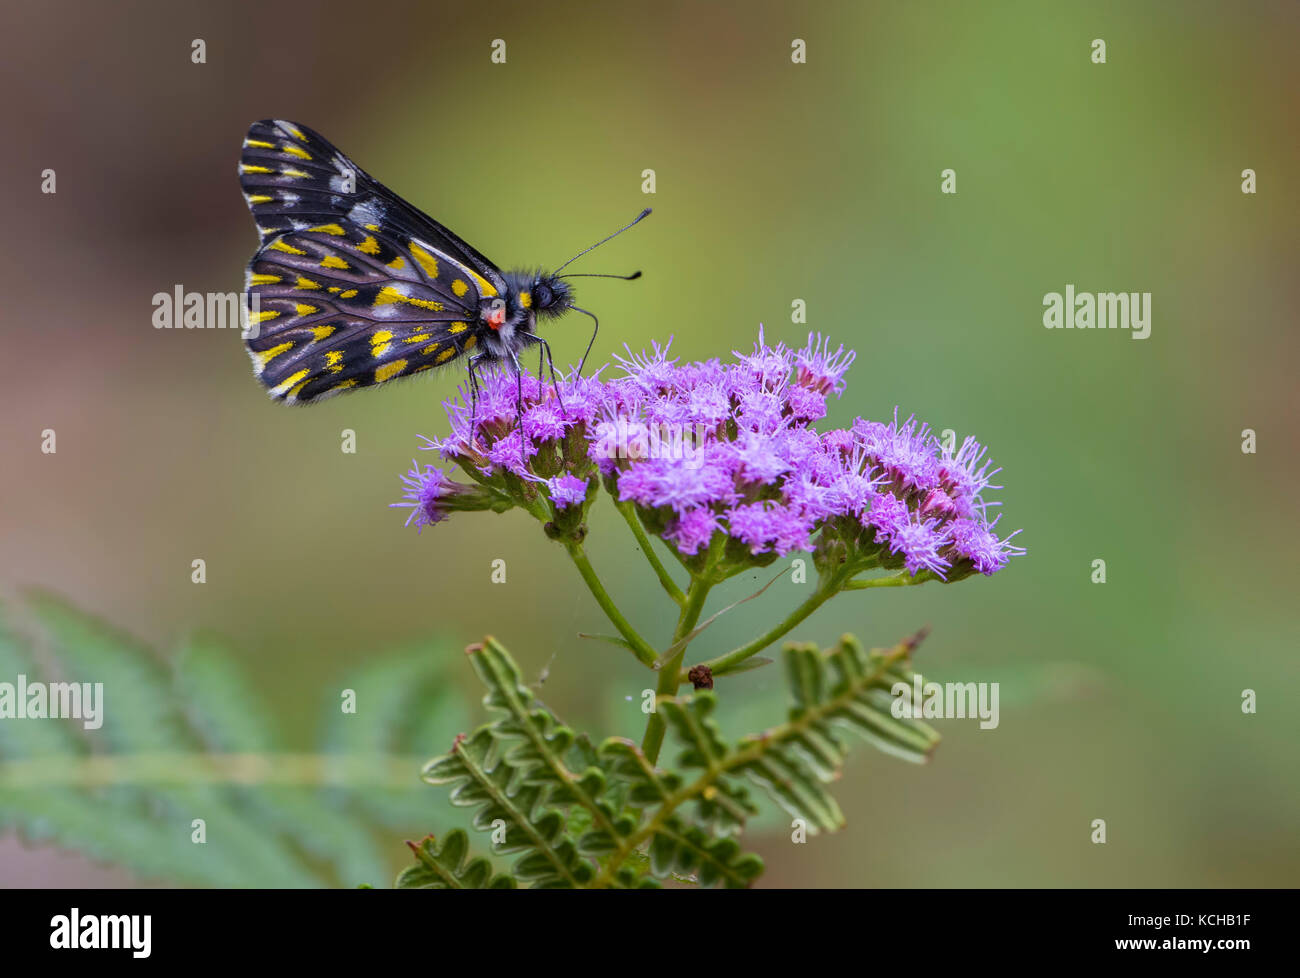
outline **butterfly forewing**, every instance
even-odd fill
[[[239,169],[241,185],[264,241],[288,230],[299,230],[343,217],[360,226],[374,224],[408,238],[421,239],[475,271],[499,291],[504,291],[504,281],[496,265],[445,227],[371,177],[323,137],[306,126],[280,120],[265,120],[252,124],[244,141]]]
[[[248,269],[247,290],[258,306],[251,315],[259,334],[246,340],[256,373],[274,396],[292,402],[314,400],[340,391],[382,383],[452,361],[473,346],[480,299],[497,296],[506,286],[494,265],[442,226],[378,184],[315,132],[291,122],[263,121],[250,127],[240,166],[241,182],[264,242]]]

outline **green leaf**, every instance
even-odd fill
[[[546,806],[547,786],[525,783],[520,771],[507,763],[490,727],[482,727],[469,738],[458,738],[451,752],[428,763],[421,776],[431,784],[452,786],[450,798],[453,805],[475,809],[473,824],[478,831],[504,831],[496,850],[503,853],[521,852],[525,854],[512,866],[515,877],[542,886],[558,885],[579,886],[595,876],[594,866],[579,856],[575,843],[564,835],[565,816],[559,810]]]
[[[793,702],[786,723],[729,744],[714,719],[719,700],[712,690],[681,698],[660,696],[656,705],[679,748],[673,770],[657,769],[634,742],[615,736],[594,750],[541,704],[504,648],[492,638],[469,650],[471,662],[488,690],[483,702],[498,718],[455,743],[451,752],[428,763],[424,780],[452,786],[452,804],[475,808],[474,828],[505,830],[497,851],[524,853],[512,867],[515,878],[542,886],[654,886],[648,875],[693,879],[706,886],[747,887],[763,870],[761,858],[744,852],[734,837],[757,810],[745,782],[756,781],[786,810],[806,821],[811,832],[839,829],[845,817],[826,785],[840,775],[846,752],[838,733],[850,729],[885,751],[910,760],[924,760],[937,742],[937,734],[921,721],[897,719],[891,713],[893,684],[913,681],[906,663],[920,636],[888,649],[868,651],[848,635],[828,652],[809,645],[789,645],[783,652]],[[428,881],[430,870],[423,858],[411,878]]]
[[[442,677],[443,650],[426,642],[393,657],[369,656],[361,671],[335,687],[358,689],[363,707],[357,714],[332,721],[329,741],[336,754],[288,753],[269,711],[231,654],[218,641],[205,637],[187,643],[173,664],[149,648],[54,598],[39,597],[31,604],[40,634],[18,635],[0,619],[0,677],[103,683],[104,726],[88,731],[80,720],[51,719],[0,723],[0,832],[14,831],[32,844],[56,845],[126,869],[142,879],[182,885],[241,888],[352,885],[391,878],[392,864],[377,840],[383,825],[414,836],[428,830],[429,800],[415,759],[411,759],[409,788],[384,786],[373,761],[423,755],[461,726],[460,700]],[[206,842],[192,841],[194,819],[205,822]],[[338,694],[333,691],[328,702],[331,718],[339,718]],[[31,649],[39,643],[45,653],[38,661]]]
[[[509,876],[494,874],[490,861],[482,857],[470,858],[468,834],[461,830],[454,830],[446,834],[440,846],[432,836],[428,836],[419,843],[408,843],[418,860],[417,864],[405,870],[397,877],[396,888],[459,889],[509,889],[517,887],[515,881]]]

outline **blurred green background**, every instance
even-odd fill
[[[602,317],[593,363],[674,335],[674,352],[696,359],[751,346],[759,323],[786,342],[818,329],[859,352],[832,423],[902,411],[986,442],[1002,471],[1003,523],[1030,552],[992,580],[840,596],[794,635],[827,643],[847,629],[878,645],[932,624],[916,665],[932,679],[1002,682],[1001,726],[939,720],[944,740],[930,766],[914,768],[861,748],[837,789],[849,828],[793,846],[785,818],[769,817],[748,839],[769,863],[764,886],[1295,886],[1298,876],[1296,521],[1297,204],[1297,6],[1283,3],[365,4],[57,3],[8,3],[0,15],[6,244],[1,265],[0,580],[8,597],[46,588],[149,642],[171,648],[197,628],[227,635],[299,749],[311,748],[319,710],[351,665],[428,634],[455,648],[493,632],[534,676],[553,658],[545,697],[571,724],[639,738],[647,673],[619,650],[575,637],[609,628],[560,550],[523,514],[461,516],[416,537],[389,508],[421,434],[440,435],[455,371],[296,410],[271,403],[254,380],[235,332],[152,329],[154,292],[237,290],[256,238],[234,174],[245,126],[267,116],[304,122],[503,266],[555,265],[651,205],[654,217],[583,261],[582,271],[645,271],[641,282],[582,282],[580,301]],[[661,643],[670,630],[665,604],[607,501],[593,514],[591,557],[629,616]],[[1065,288],[1152,292],[1153,333],[1046,331],[1041,297]],[[0,839],[0,879],[12,885],[132,883],[122,872]],[[763,669],[719,684],[724,726],[733,735],[777,722],[786,702],[779,670]],[[690,652],[690,662],[729,650],[776,620],[802,596],[787,580],[717,623]],[[590,332],[574,314],[548,330],[558,360],[577,360]],[[467,704],[447,725],[481,717],[470,667],[455,654],[445,672]],[[445,795],[429,787],[427,831],[444,824]],[[748,579],[715,596],[715,608],[754,589]],[[808,326],[791,324],[792,299],[807,300]],[[57,195],[39,193],[42,169],[57,170]],[[940,194],[942,169],[956,169],[958,194]],[[1094,818],[1107,819],[1107,845],[1089,843]],[[1242,428],[1258,431],[1258,454],[1241,453]],[[190,583],[193,558],[207,560],[208,584]],[[1241,714],[1244,688],[1258,691],[1259,714]],[[44,428],[57,430],[57,455],[39,453]],[[1244,168],[1258,173],[1258,195],[1240,192]],[[489,61],[492,39],[507,41],[507,64]],[[343,428],[357,431],[357,454],[339,451]],[[206,40],[207,64],[190,63],[192,39]],[[792,39],[807,41],[807,64],[791,64]],[[1090,63],[1092,39],[1106,40],[1107,64]],[[508,584],[490,583],[495,558],[507,560]],[[1108,583],[1090,583],[1095,558],[1107,561]],[[644,168],[656,170],[657,194],[641,194]]]

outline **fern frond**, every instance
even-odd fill
[[[498,718],[455,743],[451,752],[428,763],[422,776],[428,783],[452,786],[451,803],[473,808],[475,829],[503,831],[496,851],[524,853],[512,869],[518,879],[548,886],[653,886],[644,869],[659,877],[692,873],[702,885],[748,886],[763,870],[761,858],[743,852],[733,837],[758,810],[745,782],[757,782],[787,811],[806,822],[811,832],[840,828],[845,818],[826,786],[841,770],[846,752],[838,731],[850,728],[884,751],[916,761],[924,760],[939,738],[922,722],[892,716],[893,684],[913,682],[905,663],[920,636],[886,650],[866,651],[849,635],[825,653],[810,645],[788,645],[783,654],[794,701],[786,723],[731,744],[723,737],[713,717],[719,701],[713,691],[659,699],[657,705],[680,748],[673,771],[655,767],[632,740],[611,737],[594,750],[539,702],[505,649],[491,637],[467,651],[487,691],[483,702]]]
[[[31,843],[53,844],[132,871],[139,877],[195,886],[240,887],[311,887],[377,881],[392,873],[392,861],[379,840],[397,830],[411,836],[428,830],[428,801],[415,762],[398,766],[403,757],[426,756],[463,724],[457,701],[440,677],[442,650],[429,643],[394,657],[374,657],[344,685],[357,690],[361,705],[356,715],[341,715],[337,693],[330,704],[327,741],[334,753],[288,753],[270,712],[227,649],[209,638],[188,644],[173,664],[153,650],[54,598],[39,598],[31,604],[40,633],[18,637],[0,620],[0,678],[24,675],[31,681],[103,682],[103,727],[89,731],[77,720],[51,719],[0,723],[0,833],[12,830]],[[375,761],[409,771],[409,787],[403,787]],[[193,841],[193,820],[205,822],[206,842]],[[47,655],[33,654],[39,642]]]
[[[455,889],[511,889],[517,886],[511,877],[494,873],[490,862],[484,857],[469,858],[469,836],[462,830],[454,830],[446,834],[440,846],[432,835],[417,843],[407,843],[416,856],[417,864],[404,870],[398,877],[395,886],[399,888]]]
[[[431,784],[452,784],[451,803],[475,808],[474,827],[483,830],[505,826],[505,834],[495,847],[497,852],[524,852],[512,869],[516,876],[542,886],[586,886],[598,873],[597,859],[620,848],[638,826],[635,816],[624,812],[623,787],[613,787],[592,745],[559,721],[524,683],[518,667],[500,643],[491,637],[467,650],[476,673],[487,689],[483,704],[498,717],[467,738],[458,738],[450,753],[427,764],[422,777]],[[643,881],[631,873],[610,881],[622,885],[641,885]]]
[[[631,783],[629,802],[642,807],[647,819],[607,862],[599,883],[611,878],[626,857],[648,843],[656,872],[664,873],[675,860],[678,869],[699,855],[682,846],[679,809],[693,803],[698,822],[712,825],[720,834],[740,827],[756,810],[738,777],[743,775],[763,786],[783,809],[804,820],[811,832],[839,829],[845,817],[825,785],[839,774],[845,755],[836,727],[848,727],[889,753],[922,762],[938,742],[938,734],[920,720],[895,718],[890,710],[893,684],[901,682],[911,688],[913,674],[904,664],[922,636],[911,637],[891,649],[865,651],[857,640],[847,635],[825,654],[812,645],[789,644],[783,652],[795,702],[786,723],[728,745],[712,717],[718,701],[715,693],[706,690],[684,698],[661,698],[657,705],[681,746],[677,767],[700,773],[693,781],[653,768],[636,745],[624,739],[609,739],[600,748],[613,773]],[[761,871],[731,848],[712,851],[737,874]],[[737,885],[736,878],[722,874],[715,865],[708,869],[708,880]],[[700,863],[700,880],[706,882],[706,865]],[[724,834],[713,845],[729,841]]]

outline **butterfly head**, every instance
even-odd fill
[[[571,286],[560,280],[557,275],[539,273],[535,278],[530,291],[533,307],[538,315],[544,317],[553,317],[561,315],[572,307],[573,295]]]
[[[538,320],[558,317],[572,308],[573,294],[572,287],[553,274],[538,271],[505,273],[507,283],[506,310],[507,319],[522,321],[528,329]]]

